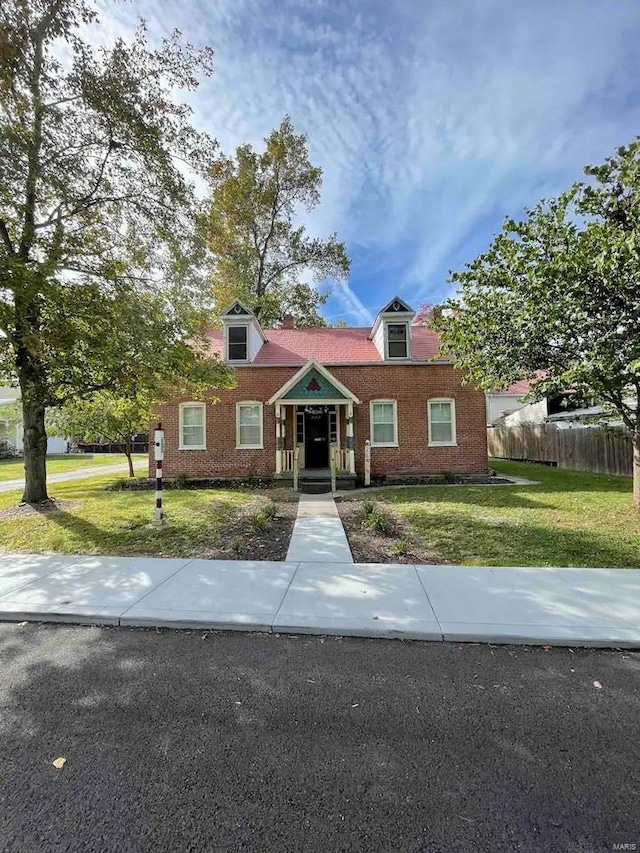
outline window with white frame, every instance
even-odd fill
[[[227,355],[228,361],[247,361],[248,357],[248,325],[229,325],[227,329],[228,342],[227,345]]]
[[[329,440],[330,444],[336,444],[338,441],[338,422],[337,411],[335,407],[329,411]]]
[[[387,355],[388,359],[405,359],[409,357],[408,340],[408,323],[389,323],[386,325],[387,339]]]
[[[180,449],[206,449],[205,428],[206,415],[205,414],[206,408],[204,403],[182,403],[180,407]]]
[[[429,446],[449,446],[456,445],[456,434],[455,401],[452,399],[432,399],[428,401],[428,420],[429,442]]]
[[[262,403],[249,401],[251,402],[242,402],[237,404],[237,447],[247,449],[263,449],[263,418]]]
[[[370,407],[371,437],[371,446],[397,446],[398,442],[397,437],[398,432],[397,425],[397,405],[395,400],[380,400],[371,402]]]

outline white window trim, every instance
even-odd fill
[[[198,401],[183,402],[179,406],[179,445],[178,449],[187,451],[194,450],[206,450],[206,404]],[[183,409],[186,407],[198,407],[202,409],[203,414],[202,423],[204,444],[200,445],[184,445],[183,438]]]
[[[456,412],[455,399],[451,398],[430,398],[427,402],[428,428],[428,447],[457,446]],[[447,403],[451,404],[451,414],[452,440],[444,442],[431,440],[432,430],[431,403]]]
[[[386,320],[384,324],[384,342],[385,360],[402,362],[411,360],[411,334],[410,323],[401,319],[399,320]],[[389,350],[388,327],[391,325],[404,325],[406,328],[406,356],[390,356]]]
[[[263,404],[261,401],[247,400],[236,402],[236,450],[264,450],[264,429]],[[259,406],[260,418],[259,422],[260,430],[260,443],[249,445],[240,443],[240,409],[244,406]]]
[[[370,401],[370,436],[371,447],[398,447],[398,428],[397,405],[397,400],[393,399],[376,399]],[[374,421],[373,414],[374,406],[380,404],[391,404],[393,407],[394,442],[375,442],[374,435]]]
[[[231,364],[245,364],[250,363],[250,330],[249,323],[245,322],[238,323],[227,323],[225,331],[225,360]],[[230,343],[229,338],[229,328],[236,328],[240,327],[246,329],[246,357],[243,359],[231,359],[229,355],[229,347]]]

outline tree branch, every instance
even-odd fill
[[[0,220],[0,234],[9,254],[15,254],[14,248],[7,228],[6,224],[4,220]]]

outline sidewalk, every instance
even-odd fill
[[[333,496],[329,494],[303,494],[299,498],[298,511],[286,559],[290,562],[353,563],[353,559],[346,535]]]
[[[267,562],[105,557],[8,555],[0,557],[0,619],[202,629],[228,629],[449,641],[624,647],[640,647],[640,570],[389,565],[297,561]]]
[[[120,472],[128,474],[128,464],[126,460],[120,463],[83,468],[79,468],[71,471],[49,475],[47,477],[47,484],[75,480],[84,479],[111,473],[116,474]],[[15,479],[0,482],[0,492],[10,491],[24,488],[25,483],[24,479]],[[133,462],[134,470],[146,469],[149,464],[147,460],[138,460]]]

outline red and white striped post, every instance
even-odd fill
[[[164,433],[161,422],[158,422],[157,427],[154,433],[154,455],[156,466],[156,490],[155,495],[156,499],[154,521],[154,525],[159,528],[163,526],[164,519],[163,510],[163,470],[162,465],[164,454]]]

